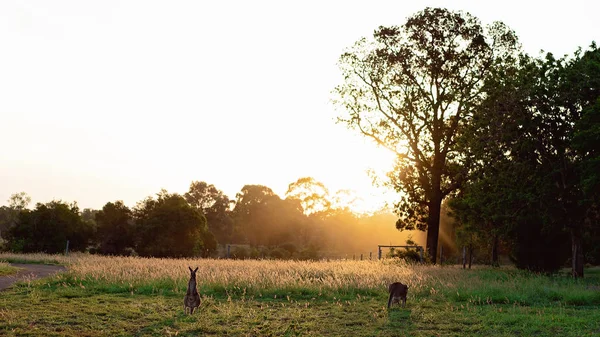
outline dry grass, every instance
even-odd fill
[[[576,280],[564,275],[545,276],[508,267],[502,268],[476,267],[469,271],[458,267],[413,265],[389,261],[315,261],[176,259],[153,259],[134,257],[107,257],[84,254],[73,254],[68,256],[36,254],[0,254],[0,261],[67,264],[68,272],[37,281],[23,282],[0,295],[0,321],[5,320],[5,325],[0,324],[0,334],[43,336],[49,335],[88,336],[141,335],[160,336],[178,333],[185,336],[204,335],[277,335],[430,336],[434,335],[489,336],[533,335],[538,336],[593,336],[600,330],[598,310],[600,298],[597,288],[600,281],[600,269],[588,268],[585,280]],[[181,305],[189,274],[187,266],[198,267],[198,286],[203,299],[200,316],[183,316]],[[410,285],[407,307],[387,310],[387,285],[393,281],[401,281]]]
[[[179,259],[150,259],[127,257],[117,257],[109,258],[97,256],[92,256],[85,259],[79,259],[68,268],[77,276],[108,283],[125,282],[142,285],[150,280],[171,280],[176,283],[185,283],[189,277],[188,266],[199,267],[197,278],[199,284],[217,284],[227,287],[247,287],[257,289],[297,287],[338,289],[349,288],[371,289],[384,287],[392,280],[403,280],[416,287],[424,284],[423,280],[431,278],[431,274],[424,273],[422,268],[415,268],[404,265],[388,264],[379,262],[365,261],[349,263],[345,261],[320,262],[266,260],[247,260]]]
[[[50,264],[56,264],[69,265],[82,258],[85,258],[86,254],[74,254],[67,256],[60,254],[53,254],[35,253],[25,254],[4,252],[0,252],[0,261],[6,261],[16,263],[27,263]]]
[[[551,277],[517,270],[511,267],[496,269],[485,267],[476,267],[472,270],[463,270],[459,267],[410,264],[390,260],[338,261],[233,260],[199,259],[161,259],[134,257],[112,257],[84,254],[72,254],[68,256],[36,254],[12,254],[0,253],[0,261],[30,261],[66,264],[69,272],[55,278],[58,283],[93,286],[114,292],[125,291],[144,293],[167,291],[178,293],[185,289],[189,275],[188,266],[200,268],[197,273],[198,287],[212,293],[244,293],[259,294],[281,290],[317,293],[326,292],[332,294],[385,294],[388,284],[399,281],[409,285],[409,297],[426,297],[432,300],[486,303],[513,303],[528,304],[562,301],[575,304],[600,304],[600,296],[592,290],[597,278],[587,279],[584,285],[567,277]]]
[[[219,285],[226,288],[240,287],[258,290],[277,288],[301,288],[337,290],[353,289],[376,290],[387,289],[388,284],[395,281],[400,281],[409,285],[411,292],[436,292],[436,288],[452,285],[460,275],[460,270],[454,268],[416,265],[385,261],[295,261],[273,260],[227,260],[205,259],[159,259],[135,257],[111,257],[83,254],[72,254],[67,257],[60,255],[30,254],[16,254],[0,253],[0,260],[57,263],[68,265],[70,277],[102,284],[129,284],[133,287],[157,282],[177,284],[186,284],[189,274],[187,266],[199,267],[197,275],[198,285]]]

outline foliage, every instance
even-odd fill
[[[415,249],[411,248],[408,248],[403,250],[392,248],[391,248],[387,255],[387,257],[392,258],[396,258],[404,260],[407,262],[415,263],[421,261],[421,257],[419,252]]]
[[[453,192],[463,182],[468,164],[457,148],[456,139],[483,97],[483,83],[496,65],[511,61],[514,53],[519,48],[515,34],[499,21],[484,28],[473,15],[439,8],[427,8],[409,18],[403,26],[381,27],[374,32],[373,40],[361,39],[339,59],[345,82],[335,89],[336,103],[347,113],[339,120],[395,153],[397,157],[395,170],[389,173],[389,184],[403,195],[395,207],[399,217],[397,224],[398,229],[428,229],[427,248],[434,263],[437,249],[441,203],[445,196]]]
[[[79,209],[75,203],[69,205],[61,201],[52,201],[46,204],[38,203],[34,210],[23,209],[19,212],[16,225],[9,230],[7,239],[10,250],[18,252],[37,252],[56,253],[65,251],[67,240],[69,240],[69,250],[76,251],[81,251],[85,250],[93,234],[93,228],[82,220],[79,213]]]
[[[294,199],[287,199],[283,200],[273,192],[270,188],[260,185],[245,185],[237,195],[236,205],[233,212],[236,225],[240,233],[247,239],[248,243],[254,246],[264,245],[267,246],[272,246],[282,242],[288,241],[296,234],[294,230],[301,227],[305,220],[300,202]]]
[[[296,182],[289,184],[286,194],[286,198],[288,198],[300,200],[304,214],[325,213],[330,209],[332,204],[330,195],[328,190],[323,183],[318,181],[311,177],[304,177],[298,179]]]
[[[26,194],[28,193],[24,192],[20,192],[11,195],[8,201],[9,203],[9,208],[10,208],[17,211],[21,211],[26,209],[27,207],[31,202],[31,197]]]
[[[406,262],[412,263],[421,262],[421,255],[416,246],[416,244],[412,239],[412,236],[408,236],[410,237],[406,240],[406,246],[414,246],[416,247],[407,247],[403,249],[398,250],[398,249],[392,247],[386,255],[389,258],[396,258],[404,260]]]
[[[218,243],[214,234],[209,230],[206,230],[201,232],[201,244],[199,244],[198,248],[201,252],[200,256],[204,257],[208,257],[212,255],[216,252]]]
[[[12,194],[8,200],[8,206],[0,206],[0,243],[4,235],[6,237],[6,231],[15,225],[18,217],[19,212],[26,209],[31,202],[31,197],[24,192],[21,192]],[[3,231],[5,233],[3,236]]]
[[[518,225],[511,234],[513,238],[512,250],[509,256],[514,263],[519,268],[540,272],[556,272],[565,265],[566,257],[569,251],[569,245],[565,238],[565,233],[556,228],[543,229],[543,221],[534,215],[530,215],[524,219],[524,223]]]
[[[580,86],[587,91],[588,98],[586,104],[582,106],[581,117],[574,126],[573,147],[577,154],[581,159],[577,164],[577,171],[583,195],[581,202],[586,206],[585,223],[583,232],[585,255],[585,261],[595,264],[600,264],[600,245],[596,244],[600,241],[600,193],[600,82],[600,52],[594,43],[584,54],[578,70],[590,83]]]
[[[95,215],[95,220],[97,224],[97,235],[99,242],[99,246],[98,251],[103,254],[112,255],[126,255],[126,249],[134,247],[135,225],[132,216],[132,211],[120,200],[115,202],[109,202],[99,211]]]
[[[582,156],[582,160],[579,164],[579,168],[582,179],[582,187],[587,197],[598,203],[600,196],[600,96],[594,104],[589,106],[582,110],[582,116],[575,126],[575,133],[573,143],[574,149]],[[592,76],[600,77],[600,73]],[[600,59],[595,62],[600,64]]]
[[[185,257],[196,256],[207,248],[202,240],[203,234],[207,229],[205,217],[188,203],[180,194],[170,194],[163,190],[158,194],[156,199],[149,197],[136,205],[133,211],[133,215],[136,222],[136,237],[138,241],[136,245],[136,252],[141,256],[168,257]]]
[[[464,232],[470,235],[475,234],[486,240],[499,237],[512,244],[512,256],[518,266],[535,270],[554,271],[566,261],[564,234],[566,229],[571,235],[573,276],[583,276],[583,233],[587,232],[593,235],[595,200],[586,182],[594,180],[594,174],[586,175],[588,163],[594,163],[594,152],[589,149],[587,139],[593,139],[593,127],[581,116],[593,116],[594,106],[600,95],[600,51],[593,45],[582,55],[580,50],[571,58],[556,59],[550,53],[537,60],[523,54],[515,64],[494,69],[500,75],[490,77],[484,87],[487,96],[480,106],[459,143],[473,163],[469,181],[451,203],[455,216],[460,219]]]
[[[5,206],[0,206],[0,243],[3,236],[3,232],[5,236],[6,235],[6,231],[13,225],[13,213],[11,209],[9,207]]]
[[[206,218],[209,231],[213,233],[215,239],[219,242],[224,243],[231,242],[233,233],[233,222],[230,207],[233,202],[220,190],[217,189],[214,185],[210,185],[205,182],[194,181],[190,184],[189,191],[184,194],[185,199],[194,207],[200,211]]]

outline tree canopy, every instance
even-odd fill
[[[99,211],[95,215],[95,220],[97,224],[97,235],[99,243],[99,250],[102,254],[115,255],[126,255],[127,249],[134,247],[134,239],[135,229],[131,210],[120,200],[115,202],[109,202]]]
[[[427,8],[411,16],[403,26],[378,27],[371,39],[362,38],[340,58],[340,66],[345,82],[334,89],[336,105],[344,111],[339,120],[397,155],[396,167],[389,175],[389,184],[402,194],[395,210],[399,217],[397,229],[427,229],[427,248],[430,256],[435,263],[437,249],[441,203],[444,198],[458,188],[465,178],[468,164],[457,148],[457,137],[483,97],[483,84],[496,66],[511,61],[519,47],[516,36],[508,27],[499,22],[484,26],[471,14],[439,8]]]
[[[583,276],[584,234],[596,227],[593,220],[596,201],[593,192],[594,173],[586,169],[594,163],[594,151],[588,137],[593,138],[593,123],[588,124],[586,118],[593,118],[594,108],[600,95],[600,53],[593,43],[585,53],[578,51],[571,57],[555,58],[551,53],[537,59],[523,54],[517,64],[502,68],[502,76],[488,79],[485,87],[486,97],[480,106],[460,141],[464,153],[474,162],[469,181],[451,204],[464,225],[471,226],[472,230],[503,237],[512,244],[512,256],[519,267],[537,270],[554,271],[564,264],[564,230],[571,234],[571,256],[573,276]]]
[[[57,253],[64,252],[68,239],[70,250],[77,251],[81,251],[86,248],[93,234],[93,230],[89,224],[83,221],[79,213],[79,209],[76,203],[70,204],[60,201],[52,201],[46,204],[38,203],[34,210],[22,209],[19,211],[17,220],[15,225],[10,228],[8,235],[9,246],[12,250],[24,252],[36,252]]]
[[[186,200],[206,217],[209,231],[214,234],[216,240],[223,242],[231,241],[233,234],[233,221],[230,210],[233,201],[220,190],[213,185],[202,181],[193,181],[190,185],[189,189],[184,196]]]
[[[148,197],[134,208],[133,215],[136,221],[137,231],[136,239],[141,243],[137,245],[137,252],[142,256],[165,257],[191,257],[201,254],[206,248],[202,238],[207,230],[206,219],[198,210],[194,208],[179,194],[171,194],[164,190],[157,194],[156,199]]]

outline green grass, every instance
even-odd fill
[[[0,335],[61,336],[161,336],[170,335],[189,336],[199,335],[268,336],[520,336],[597,336],[600,332],[600,316],[597,306],[574,306],[565,304],[526,306],[514,304],[500,304],[484,305],[468,302],[463,304],[433,300],[429,298],[415,298],[405,308],[395,307],[388,311],[385,307],[386,298],[383,292],[378,296],[347,299],[324,297],[316,299],[296,300],[291,297],[238,299],[212,296],[204,297],[199,311],[192,316],[184,316],[182,305],[182,296],[168,295],[108,294],[92,294],[86,289],[73,287],[53,288],[39,284],[32,287],[21,286],[11,289],[0,298],[0,318],[4,322],[0,330]]]
[[[203,297],[199,311],[192,316],[183,315],[183,298],[186,288],[186,278],[156,277],[131,283],[123,281],[129,277],[126,273],[109,281],[88,277],[73,271],[46,279],[21,283],[3,292],[0,298],[0,336],[225,336],[538,336],[600,336],[600,268],[586,269],[586,279],[576,280],[564,275],[545,276],[509,268],[496,269],[480,267],[471,270],[449,267],[402,266],[397,268],[414,268],[416,281],[412,280],[406,308],[395,306],[390,310],[386,309],[387,295],[385,287],[354,279],[355,286],[324,286],[321,281],[300,286],[263,284],[234,280],[227,283],[199,281],[199,290]],[[356,264],[349,260],[347,267],[389,268],[384,264]],[[335,269],[339,278],[349,277]],[[152,260],[141,260],[147,265]]]
[[[6,262],[0,261],[0,276],[6,276],[10,275],[15,274],[21,269],[13,266],[11,266]]]

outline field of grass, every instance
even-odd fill
[[[585,336],[600,336],[600,269],[588,269],[585,280],[574,280],[565,275],[543,276],[506,267],[498,269],[479,267],[467,271],[459,268],[400,264],[389,261],[353,261],[309,262],[291,261],[151,259],[124,257],[105,257],[73,254],[68,257],[61,256],[0,254],[0,261],[61,263],[68,266],[68,272],[46,279],[21,283],[3,292],[0,297],[0,335],[15,336],[194,336],[201,335],[224,336]],[[183,300],[189,275],[187,266],[198,267],[198,288],[203,300],[198,312],[191,316],[183,315]],[[407,307],[387,309],[387,285],[395,280],[409,285]]]

